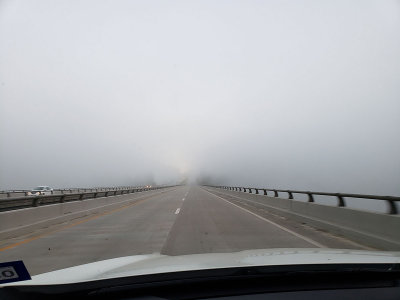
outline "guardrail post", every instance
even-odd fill
[[[278,191],[277,190],[273,190],[274,192],[274,197],[279,197]]]
[[[252,193],[252,189],[250,187],[249,189],[249,193]]]
[[[79,197],[79,200],[83,200],[84,193],[81,193]]]
[[[39,198],[35,198],[33,201],[33,205],[34,207],[38,207],[40,204],[40,199]]]
[[[259,194],[259,193],[258,189],[255,189],[256,193],[255,191],[255,194]]]
[[[389,214],[397,214],[397,209],[396,204],[395,202],[391,200],[387,200],[389,204],[390,208]]]
[[[243,188],[243,192],[246,192],[246,188]]]
[[[267,195],[267,191],[268,190],[264,189],[264,195]]]
[[[287,192],[289,196],[288,200],[289,199],[293,199],[293,195],[291,191],[287,191]]]
[[[345,204],[344,198],[339,194],[337,194],[338,201],[338,205],[339,207],[343,207],[347,206]]]
[[[63,193],[60,197],[60,203],[64,203],[65,201],[65,196]]]
[[[308,202],[314,202],[314,200],[313,196],[311,192],[309,192],[307,193],[308,197]]]

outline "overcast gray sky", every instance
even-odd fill
[[[168,1],[2,1],[0,8],[0,189],[27,188],[42,184],[56,187],[125,185],[154,180],[158,183],[174,182],[188,175],[192,181],[207,176],[229,184],[400,195],[400,1],[394,1]]]

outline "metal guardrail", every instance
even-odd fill
[[[131,188],[123,189],[108,190],[98,191],[82,192],[74,193],[68,193],[48,195],[34,196],[12,197],[0,199],[0,211],[6,211],[38,206],[82,200],[86,199],[90,199],[102,197],[106,197],[127,194],[140,192],[161,189],[170,187],[174,186],[156,186],[154,187]]]
[[[145,186],[139,186],[141,187],[135,186],[137,187],[103,187],[81,188],[71,188],[57,189],[53,189],[52,194],[69,194],[83,192],[92,192],[111,191],[122,190],[140,188],[145,188]],[[8,198],[13,197],[18,197],[19,195],[28,196],[28,193],[32,191],[30,190],[8,190],[4,191],[0,191],[0,199]]]
[[[387,201],[389,208],[388,214],[399,214],[397,207],[395,203],[400,201],[400,197],[390,196],[368,195],[361,194],[339,193],[316,192],[310,191],[286,190],[273,189],[261,188],[241,187],[223,186],[212,186],[206,185],[209,187],[219,188],[227,190],[240,191],[251,193],[254,189],[255,194],[259,194],[262,190],[264,195],[268,195],[268,192],[273,192],[275,197],[279,197],[279,192],[283,192],[288,194],[288,199],[294,199],[293,194],[303,194],[308,195],[308,202],[315,202],[313,196],[317,195],[320,196],[333,196],[338,199],[337,206],[340,207],[346,207],[345,198],[356,198],[365,199],[382,200]]]

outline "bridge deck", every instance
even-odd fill
[[[58,269],[115,257],[158,252],[167,255],[177,255],[214,252],[230,252],[248,249],[275,248],[315,248],[322,247],[346,249],[371,249],[357,243],[270,213],[251,202],[236,197],[231,193],[210,188],[182,186],[164,192],[145,196],[123,207],[88,217],[84,217],[36,231],[24,236],[7,239],[0,242],[0,261],[23,260],[32,275]],[[139,197],[136,195],[126,195],[122,197]]]

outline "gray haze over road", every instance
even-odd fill
[[[191,181],[284,188],[393,195],[400,195],[400,1],[143,1],[19,1],[1,0],[0,5],[0,189],[30,188],[40,184],[58,187],[76,187],[175,183],[187,178]]]

